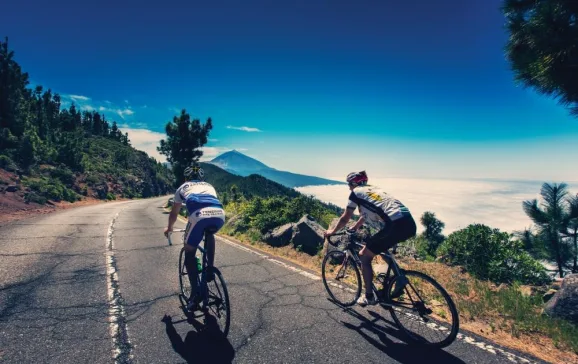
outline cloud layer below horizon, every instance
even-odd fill
[[[423,230],[419,220],[424,211],[431,211],[446,224],[444,231],[446,235],[454,231],[465,227],[473,223],[482,223],[494,228],[509,232],[516,230],[521,230],[532,225],[531,221],[525,214],[522,207],[523,201],[536,198],[540,201],[539,193],[542,183],[536,182],[515,182],[497,181],[463,180],[422,179],[414,178],[391,178],[387,179],[374,179],[373,184],[382,187],[405,204],[411,211],[418,224],[418,232]],[[296,189],[301,192],[308,195],[312,195],[321,200],[345,207],[349,193],[347,186],[309,186]],[[577,193],[577,186],[569,185],[570,193]]]

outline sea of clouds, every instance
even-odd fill
[[[532,226],[531,220],[525,215],[522,205],[523,201],[536,198],[540,201],[539,193],[543,182],[531,181],[464,180],[429,179],[409,178],[383,178],[370,180],[372,184],[380,187],[404,203],[410,210],[419,226],[418,232],[424,230],[418,220],[425,211],[431,211],[446,224],[443,232],[447,235],[472,223],[481,223],[510,232]],[[312,195],[322,201],[345,207],[349,193],[347,185],[331,185],[329,186],[308,186],[295,189],[307,195]],[[578,186],[569,185],[569,191],[573,194],[578,193]]]

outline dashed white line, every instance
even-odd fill
[[[516,363],[528,363],[537,364],[537,363],[504,350],[482,342],[474,340],[472,337],[459,333],[458,334],[456,339],[477,347],[492,354],[497,355],[498,352],[505,356],[510,361]],[[309,278],[313,280],[321,280],[321,277],[308,272],[273,258],[269,257],[269,256],[231,241],[219,235],[217,238],[232,246],[256,255],[266,260],[270,261]],[[350,288],[341,286],[336,284],[330,283],[331,284],[347,290],[353,292]],[[433,329],[442,330],[446,329],[443,326],[435,327]]]
[[[119,283],[116,260],[114,256],[113,234],[114,230],[114,225],[119,215],[120,211],[114,217],[109,225],[106,240],[106,260],[107,278],[108,312],[109,332],[113,342],[113,357],[115,363],[131,363],[133,357],[131,352],[132,350],[128,335],[128,331],[122,297],[120,293]]]

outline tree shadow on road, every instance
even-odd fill
[[[361,321],[357,326],[346,322],[342,322],[344,326],[359,333],[366,340],[375,347],[391,358],[401,363],[423,363],[424,359],[428,362],[451,364],[462,364],[466,362],[441,349],[428,348],[423,346],[413,345],[409,344],[403,332],[396,328],[393,323],[387,320],[374,311],[367,311],[373,317],[372,321],[351,308],[344,308],[344,312]],[[402,342],[395,342],[389,338],[394,337]],[[382,321],[388,325],[381,325],[376,322]]]
[[[194,328],[187,333],[184,340],[181,337],[177,332],[170,316],[165,315],[162,320],[166,326],[166,332],[171,342],[173,349],[177,353],[188,363],[194,364],[207,363],[231,363],[235,355],[235,350],[227,338],[223,336],[220,330],[215,317],[209,314],[205,316],[206,324],[202,324],[193,318],[187,320]]]

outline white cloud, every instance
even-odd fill
[[[129,104],[129,101],[125,99],[124,102],[127,104]]]
[[[103,101],[107,104],[110,104],[108,105],[112,104],[111,101],[107,100]]]
[[[208,141],[211,142],[216,142],[219,140],[217,139],[213,139],[209,138]]]
[[[222,147],[208,147],[206,146],[201,148],[202,152],[203,150],[203,156],[199,159],[202,161],[208,161],[216,157],[221,154],[232,150],[232,148]]]
[[[86,105],[81,105],[80,108],[81,110],[92,111],[96,109],[92,106],[88,104],[84,104]]]
[[[161,162],[166,162],[166,157],[158,152],[156,148],[159,146],[161,140],[166,138],[166,134],[152,131],[147,129],[137,129],[127,128],[125,123],[119,129],[124,133],[128,133],[129,139],[132,146],[136,149],[141,150],[145,152],[150,156],[156,159]]]
[[[231,129],[243,131],[248,132],[261,132],[261,130],[257,128],[249,127],[245,126],[239,127],[229,126],[231,125],[227,126],[227,129]]]
[[[68,95],[68,97],[76,101],[86,101],[90,100],[90,98],[85,96],[79,95],[75,95],[72,94]]]
[[[159,145],[161,140],[166,139],[166,134],[152,131],[147,129],[135,128],[131,128],[124,124],[118,128],[124,133],[128,133],[131,144],[134,148],[145,152],[150,156],[161,162],[166,162],[166,157],[160,154],[156,149]],[[208,147],[206,146],[201,148],[203,152],[203,156],[201,157],[201,161],[208,161],[225,152],[232,150],[231,148],[223,147]]]
[[[120,109],[116,110],[116,112],[123,120],[127,114],[129,116],[134,114],[134,111],[130,109],[125,109],[123,110]]]

